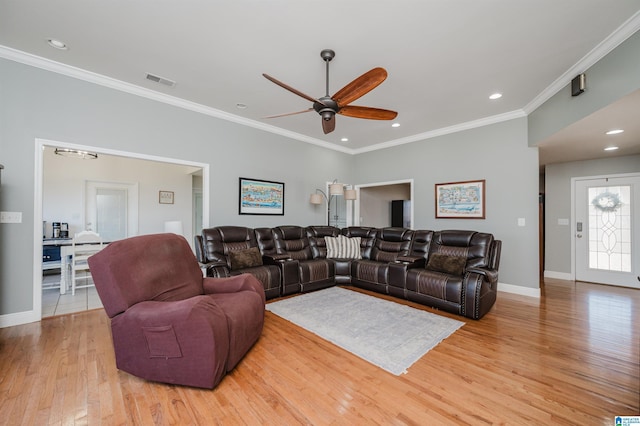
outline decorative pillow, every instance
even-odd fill
[[[262,257],[260,252],[257,247],[253,247],[248,249],[233,251],[229,252],[229,256],[230,268],[233,270],[241,269],[263,265]]]
[[[466,264],[466,258],[457,256],[450,256],[438,253],[432,253],[429,257],[426,267],[427,270],[446,273],[451,275],[462,276],[464,272]]]
[[[327,258],[352,259],[362,259],[360,246],[361,244],[361,237],[352,237],[350,238],[343,235],[336,237],[325,237],[325,241],[327,250]]]

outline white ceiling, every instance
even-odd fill
[[[7,57],[24,52],[164,94],[162,99],[181,102],[194,109],[306,141],[353,153],[425,138],[457,129],[526,115],[568,83],[611,35],[626,38],[636,30],[640,19],[640,0],[414,0],[306,0],[169,1],[129,0],[102,1],[82,0],[0,0],[0,54]],[[381,85],[352,104],[398,110],[398,128],[391,128],[391,122],[356,119],[338,115],[335,132],[323,135],[320,116],[313,112],[268,120],[265,116],[308,109],[311,103],[264,79],[264,72],[315,98],[325,95],[325,65],[320,56],[321,49],[332,48],[337,55],[330,65],[330,95],[367,70],[381,65],[390,75]],[[588,145],[594,145],[587,157],[602,156],[602,121],[612,113],[590,117],[600,123],[566,130],[541,144],[541,164],[573,160],[586,155]],[[634,131],[625,132],[629,145],[612,155],[640,153],[638,120],[632,117],[628,121],[617,120],[616,126],[635,124]],[[178,82],[173,88],[144,79],[147,72]],[[68,50],[55,50],[46,43],[52,37],[68,44]],[[505,95],[494,102],[487,98],[496,91]],[[640,101],[637,94],[633,99],[636,112]],[[575,136],[581,141],[580,150],[575,149]],[[248,106],[238,110],[238,102]]]

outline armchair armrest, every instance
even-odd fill
[[[264,304],[266,301],[264,290],[262,283],[252,275],[246,273],[225,278],[215,278],[209,277],[204,279],[203,283],[204,293],[209,294],[232,293],[244,291],[254,291],[260,295]]]

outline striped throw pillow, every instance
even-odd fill
[[[325,237],[325,239],[327,250],[327,258],[352,259],[360,259],[362,258],[360,249],[361,239],[360,237],[352,237],[350,238],[343,235],[336,237]]]

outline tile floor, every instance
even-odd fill
[[[59,288],[60,274],[48,274],[43,275],[42,318],[88,310],[91,309],[101,308],[102,304],[94,287],[84,288],[76,290],[76,294],[72,296],[71,291],[67,291],[64,295],[60,294]],[[81,281],[78,285],[85,285]]]

